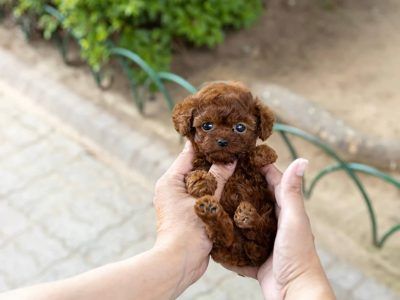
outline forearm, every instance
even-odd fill
[[[178,296],[186,287],[186,283],[182,282],[183,278],[183,259],[176,253],[167,252],[157,249],[152,249],[130,259],[104,266],[65,280],[43,284],[18,290],[3,294],[0,299],[24,299],[67,300],[94,299],[98,300],[115,299],[172,299]]]

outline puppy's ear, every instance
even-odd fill
[[[177,132],[184,136],[189,137],[192,131],[192,124],[193,114],[195,106],[195,96],[189,96],[182,102],[177,104],[174,108],[172,114],[172,118],[174,126]]]
[[[265,140],[272,134],[272,130],[275,119],[273,112],[265,105],[263,104],[257,98],[256,106],[258,122],[258,135],[260,139],[264,141]]]

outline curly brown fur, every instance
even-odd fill
[[[195,197],[201,197],[207,195],[213,195],[217,187],[217,182],[213,175],[204,170],[194,170],[187,175],[185,179],[187,190],[189,194]]]
[[[175,106],[172,117],[175,128],[180,134],[187,137],[192,142],[195,152],[193,163],[194,170],[186,176],[186,184],[189,194],[197,198],[195,206],[195,213],[205,222],[207,234],[214,244],[211,253],[213,259],[221,263],[239,266],[257,266],[267,259],[272,250],[277,228],[277,222],[274,211],[275,199],[259,169],[263,166],[276,161],[277,155],[273,149],[266,145],[256,145],[257,139],[265,140],[271,135],[274,119],[272,112],[258,100],[252,96],[251,92],[243,85],[237,82],[218,83],[208,84],[196,94],[188,97],[182,102]],[[208,171],[213,163],[228,163],[237,160],[235,172],[225,184],[221,198],[219,202],[213,197],[216,187],[216,181]]]

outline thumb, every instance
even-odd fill
[[[308,160],[300,158],[292,162],[286,170],[282,176],[280,184],[280,189],[281,195],[279,195],[280,201],[280,205],[282,209],[288,208],[299,209],[303,209],[304,211],[304,206],[302,192],[302,178],[304,174],[306,168],[308,164]]]
[[[236,165],[236,160],[235,162],[228,164],[225,165],[221,164],[213,164],[210,169],[209,172],[210,173],[214,176],[217,182],[217,188],[214,195],[218,200],[222,197],[221,196],[224,186],[227,181],[232,175],[235,169]]]

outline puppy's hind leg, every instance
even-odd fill
[[[267,209],[260,215],[252,204],[246,201],[242,201],[239,205],[236,210],[234,217],[234,220],[237,227],[241,228],[242,232],[248,239],[256,242],[261,245],[269,244],[271,240],[275,234],[276,230],[276,217],[275,217],[273,208],[271,205],[270,209]]]
[[[207,195],[200,198],[196,201],[195,208],[196,213],[202,220],[206,225],[206,230],[209,237],[211,241],[215,244],[219,246],[226,247],[230,247],[234,240],[234,232],[232,220],[230,218],[218,201],[212,196]]]

